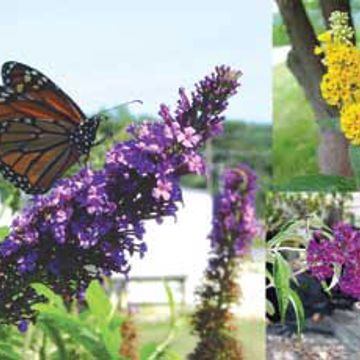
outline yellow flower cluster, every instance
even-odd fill
[[[360,145],[360,103],[354,103],[343,107],[341,110],[341,130],[350,142],[355,145]]]
[[[335,105],[342,106],[346,104],[351,103],[356,99],[360,99],[360,52],[354,45],[347,43],[333,43],[330,37],[330,41],[323,42],[321,47],[316,48],[315,51],[317,54],[324,53],[324,64],[327,69],[326,73],[323,77],[321,84],[320,84],[322,95],[327,102],[331,105]],[[326,38],[327,38],[328,32],[326,32]],[[325,37],[319,36],[320,39]]]
[[[315,54],[324,56],[323,61],[326,68],[326,72],[323,77],[320,86],[321,92],[324,99],[328,104],[339,108],[340,114],[341,130],[349,141],[354,144],[360,145],[360,50],[355,47],[351,40],[353,37],[353,32],[348,25],[348,18],[346,13],[335,12],[330,20],[331,26],[331,30],[321,34],[318,38],[321,45],[315,48]]]

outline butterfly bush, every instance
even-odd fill
[[[213,227],[210,237],[212,248],[220,247],[223,242],[230,238],[235,252],[236,256],[244,255],[247,251],[252,239],[258,230],[258,225],[256,221],[255,206],[255,202],[257,183],[257,176],[247,165],[243,164],[236,168],[225,171],[223,177],[223,191],[215,197],[214,204]]]
[[[211,251],[202,286],[196,291],[199,298],[199,304],[192,318],[192,326],[195,334],[199,335],[199,341],[194,351],[188,359],[219,359],[238,360],[244,358],[241,343],[231,334],[235,329],[234,323],[235,319],[230,307],[239,301],[240,295],[240,289],[238,284],[239,262],[243,255],[249,250],[249,246],[258,230],[255,208],[256,184],[256,174],[247,166],[242,164],[235,168],[226,170],[223,176],[223,189],[215,198],[212,230],[210,235],[211,245]]]
[[[340,275],[337,287],[345,294],[360,300],[360,231],[349,224],[344,223],[340,223],[333,227],[333,239],[331,240],[321,232],[316,232],[309,244],[307,254],[307,259],[311,273],[320,281],[330,280],[335,275],[336,269],[340,269]]]
[[[59,181],[49,194],[34,197],[29,204],[13,222],[10,233],[0,245],[0,322],[15,323],[22,329],[26,328],[26,322],[37,317],[31,305],[44,301],[43,297],[35,293],[30,284],[40,282],[49,286],[66,300],[77,298],[81,299],[90,281],[115,272],[127,275],[130,269],[130,258],[136,254],[142,257],[148,251],[144,239],[144,221],[154,219],[159,222],[166,216],[174,216],[182,197],[179,181],[182,176],[188,174],[204,174],[205,168],[204,160],[199,151],[206,140],[220,134],[224,118],[221,113],[226,109],[228,98],[237,92],[239,73],[225,66],[216,68],[214,73],[198,83],[189,97],[181,88],[177,106],[173,114],[166,105],[161,105],[159,113],[161,121],[136,124],[129,127],[130,140],[116,145],[107,152],[105,166],[97,172],[87,167],[72,177]]]

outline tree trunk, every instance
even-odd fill
[[[314,49],[318,42],[314,30],[301,0],[276,0],[281,14],[286,27],[292,47],[288,55],[287,64],[289,68],[303,89],[307,98],[311,105],[316,119],[319,122],[339,116],[338,112],[335,108],[328,105],[323,99],[320,92],[320,83],[325,70],[319,57],[314,54]],[[320,142],[318,150],[318,159],[320,172],[327,175],[337,175],[348,176],[352,175],[352,171],[348,155],[348,144],[343,135],[337,132],[330,130],[323,130],[320,125]],[[327,5],[322,10],[324,14],[335,10],[327,3],[345,3],[345,1],[336,0],[323,0]]]
[[[323,18],[327,28],[329,28],[329,18],[331,14],[334,10],[339,10],[337,11],[345,12],[349,14],[350,26],[354,27],[353,22],[353,20],[351,16],[351,8],[350,1],[348,0],[319,0]]]

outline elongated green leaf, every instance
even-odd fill
[[[274,281],[279,307],[280,312],[282,321],[285,321],[285,318],[289,303],[290,287],[290,280],[292,272],[290,266],[282,256],[281,254],[277,254],[274,266]]]
[[[297,321],[297,331],[300,335],[303,330],[305,322],[305,317],[304,308],[301,300],[297,293],[294,290],[290,289],[289,298],[295,312],[296,317]]]
[[[119,351],[122,339],[120,327],[125,318],[116,314],[112,318],[110,322],[105,325],[101,328],[101,332],[102,340],[112,358],[113,359],[118,360],[119,355]]]
[[[340,264],[334,263],[333,266],[334,272],[330,285],[327,285],[326,282],[322,282],[323,289],[330,295],[330,291],[338,284],[342,271],[342,267]]]
[[[95,316],[102,325],[110,320],[110,315],[112,311],[112,307],[108,297],[105,291],[98,281],[94,280],[90,284],[86,292],[85,297],[86,301],[93,316]]]
[[[350,159],[352,167],[355,177],[357,189],[360,189],[360,146],[350,145],[349,150]]]
[[[119,356],[119,351],[121,343],[121,337],[120,330],[119,328],[115,328],[103,327],[101,331],[102,336],[102,340],[105,346],[111,357],[111,359],[117,360]]]
[[[52,326],[58,329],[60,332],[68,334],[71,338],[74,341],[83,347],[87,351],[96,359],[101,360],[108,360],[112,358],[108,351],[106,347],[103,343],[101,338],[88,324],[84,324],[76,317],[72,315],[68,314],[64,314],[57,312],[52,312],[48,313],[41,313],[39,320],[41,321],[45,321]]]
[[[59,358],[62,360],[67,360],[68,358],[65,343],[62,338],[62,334],[60,333],[59,329],[53,326],[52,324],[45,320],[39,321],[39,326],[41,326],[43,330],[52,340],[57,347],[58,351]]]
[[[66,312],[66,309],[62,299],[59,295],[55,294],[52,290],[43,284],[39,283],[33,283],[31,285],[38,294],[44,296],[49,300],[49,304],[53,305],[58,308],[58,309],[63,311]]]

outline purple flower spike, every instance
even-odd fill
[[[255,173],[247,166],[243,164],[236,168],[225,170],[223,178],[223,190],[215,199],[213,221],[213,229],[210,237],[213,249],[222,246],[225,242],[232,241],[236,254],[240,256],[246,253],[251,242],[258,230],[258,225],[255,212],[256,182],[257,178]]]
[[[145,255],[147,248],[143,240],[145,220],[154,219],[159,222],[166,216],[174,216],[182,199],[179,181],[181,176],[188,174],[203,174],[205,170],[204,162],[199,151],[206,140],[218,133],[224,118],[220,115],[226,108],[228,98],[237,92],[239,74],[227,67],[222,66],[196,86],[196,90],[189,97],[181,88],[177,109],[172,113],[166,105],[161,105],[159,114],[162,120],[157,122],[147,122],[130,126],[128,130],[133,139],[114,146],[107,154],[105,167],[98,172],[86,167],[72,177],[59,181],[49,194],[34,197],[28,206],[14,222],[10,234],[0,245],[0,323],[14,323],[23,326],[22,319],[34,320],[36,315],[30,306],[44,300],[37,295],[30,285],[37,282],[45,284],[68,301],[81,297],[91,280],[116,272],[127,275],[130,269],[130,258],[136,254],[141,257]]]

